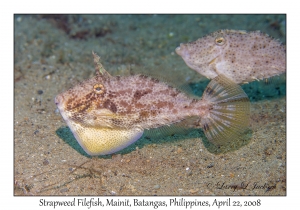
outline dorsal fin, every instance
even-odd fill
[[[104,68],[100,62],[100,58],[97,54],[92,51],[93,56],[94,58],[95,72],[96,76],[99,76],[107,79],[112,77]]]
[[[191,87],[189,82],[186,82],[181,85],[176,84],[176,83],[169,78],[166,78],[165,76],[158,73],[154,73],[150,71],[148,72],[141,71],[143,72],[141,72],[137,71],[133,73],[137,74],[144,75],[154,79],[160,80],[159,81],[171,86],[174,88],[178,89],[179,91],[183,92],[190,97],[197,99],[200,99],[200,97],[194,93],[192,87]]]

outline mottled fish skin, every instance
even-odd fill
[[[197,98],[193,98],[181,91],[157,79],[142,75],[135,75],[124,77],[117,76],[113,77],[104,69],[99,61],[100,57],[93,53],[96,72],[96,76],[83,82],[64,92],[56,96],[55,102],[61,114],[73,133],[75,137],[84,150],[90,155],[103,155],[115,153],[133,143],[141,137],[145,129],[157,128],[163,126],[174,124],[195,116],[199,118],[197,122],[204,130],[210,140],[218,139],[221,132],[225,133],[228,131],[228,139],[239,136],[248,125],[249,121],[249,100],[247,96],[240,87],[221,75],[211,82],[208,86],[202,99]]]
[[[250,82],[254,80],[259,80],[281,74],[286,72],[286,48],[277,40],[259,31],[253,31],[249,32],[240,30],[219,30],[195,41],[183,44],[176,48],[176,53],[181,56],[187,65],[194,70],[210,79],[214,78],[218,75],[222,74],[238,84]]]

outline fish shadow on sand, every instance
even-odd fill
[[[249,129],[245,134],[242,139],[240,139],[227,143],[222,146],[217,146],[215,145],[207,139],[201,129],[186,129],[173,134],[166,135],[163,133],[161,134],[152,129],[150,133],[146,131],[142,137],[138,141],[133,144],[114,154],[122,154],[122,155],[130,153],[138,148],[140,149],[146,146],[151,145],[156,145],[169,143],[180,142],[186,139],[195,139],[200,138],[203,144],[210,153],[217,154],[225,153],[237,150],[250,142],[252,134],[252,131]],[[79,153],[84,156],[88,158],[92,158],[92,156],[88,155],[81,147],[73,135],[69,128],[70,127],[65,126],[60,128],[56,130],[56,134],[66,143]],[[111,159],[111,155],[100,155],[99,158],[104,159]]]
[[[147,132],[147,130],[144,134],[138,141],[131,145],[118,152],[114,153],[115,154],[122,154],[122,155],[130,153],[133,151],[137,150],[137,148],[142,148],[148,145],[158,144],[162,144],[167,142],[171,142],[178,141],[191,138],[197,138],[197,131],[198,130],[194,129],[196,132],[191,132],[190,134],[186,135],[174,134],[167,136],[164,134],[158,134],[158,132]],[[75,138],[69,127],[65,126],[60,128],[56,130],[56,134],[66,143],[79,153],[84,156],[89,158],[93,158],[84,151]],[[106,159],[110,159],[112,155],[102,155],[98,156],[98,157]],[[156,129],[152,129],[152,131],[154,130]],[[155,134],[152,133],[157,133]]]
[[[246,145],[250,142],[252,137],[253,132],[250,128],[248,129],[247,129],[241,137],[237,139],[233,139],[229,142],[224,142],[224,144],[222,145],[216,145],[211,142],[204,136],[202,139],[202,141],[204,145],[209,152],[217,155],[219,154],[223,154],[228,152],[232,152],[237,150]]]
[[[61,139],[66,143],[72,147],[75,150],[82,155],[86,157],[91,158],[91,156],[86,154],[85,152],[79,144],[73,135],[73,134],[68,126],[64,126],[66,127],[62,127],[56,130],[56,133],[59,137]]]

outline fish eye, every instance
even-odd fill
[[[93,87],[93,89],[96,94],[100,94],[104,93],[104,86],[101,84],[95,84]]]
[[[221,46],[225,44],[226,40],[224,37],[220,36],[215,39],[215,43],[219,46]]]

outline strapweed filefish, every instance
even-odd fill
[[[96,76],[83,82],[64,92],[56,96],[55,102],[62,116],[77,140],[86,153],[90,155],[102,155],[111,154],[121,150],[138,140],[143,134],[145,130],[169,125],[180,124],[188,126],[202,127],[207,138],[215,144],[232,140],[241,137],[249,125],[249,119],[250,105],[248,97],[240,87],[229,79],[221,75],[214,78],[208,85],[201,98],[192,97],[160,80],[143,75],[133,75],[124,77],[118,76],[112,76],[105,70],[100,62],[100,57],[93,52]],[[192,118],[196,120],[189,124]]]
[[[187,65],[194,70],[210,79],[212,79],[221,74],[238,84],[252,82],[250,81],[259,80],[279,75],[286,72],[286,47],[277,40],[259,31],[254,31],[250,32],[239,30],[219,30],[201,38],[195,41],[183,44],[176,48],[176,53],[181,56]]]

